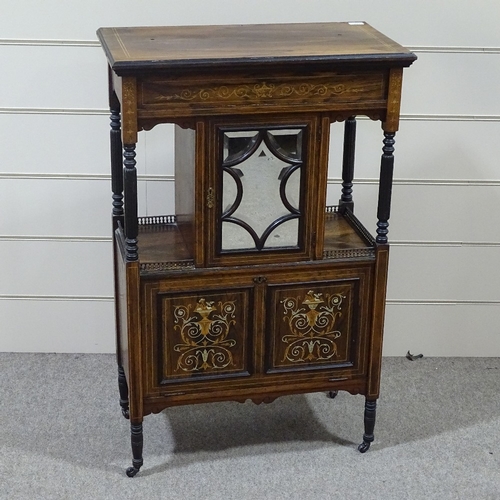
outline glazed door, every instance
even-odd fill
[[[212,123],[209,134],[212,141],[213,160],[211,164],[208,238],[209,242],[209,265],[234,264],[247,261],[253,264],[274,261],[286,261],[312,258],[311,237],[315,230],[317,219],[317,204],[312,203],[312,193],[317,192],[318,173],[317,156],[317,124],[315,119],[294,118],[233,123]]]

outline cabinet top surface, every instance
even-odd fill
[[[208,68],[241,65],[247,67],[262,64],[302,64],[323,62],[328,63],[383,63],[395,66],[409,66],[416,58],[414,54],[363,22],[349,23],[340,23],[241,25],[157,27],[101,28],[97,33],[111,66],[117,73],[178,68]]]

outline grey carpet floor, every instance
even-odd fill
[[[363,431],[363,397],[341,393],[332,401],[322,393],[281,398],[268,405],[221,403],[172,408],[144,419],[144,466],[134,479],[126,477],[124,470],[131,462],[128,422],[121,416],[117,400],[115,360],[112,355],[26,354],[0,353],[0,498],[5,499],[218,499],[472,499],[500,499],[500,358],[424,358],[417,361],[385,357],[374,444],[364,456],[355,450]]]

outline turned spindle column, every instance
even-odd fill
[[[124,178],[125,200],[125,234],[126,260],[130,262],[138,260],[138,246],[137,242],[138,230],[138,222],[137,218],[138,214],[137,191],[137,177],[135,144],[126,144],[124,147]]]
[[[388,232],[390,213],[394,164],[394,154],[395,133],[385,132],[383,141],[384,145],[382,149],[383,153],[381,160],[379,191],[377,219],[378,217],[377,228],[377,234],[376,241],[380,244],[387,244],[388,240],[387,236]]]
[[[342,185],[342,193],[339,202],[339,206],[353,211],[354,205],[352,196],[352,192],[354,171],[355,150],[356,128],[356,120],[354,116],[348,118],[345,123],[344,140],[343,150]]]
[[[121,126],[121,120],[119,107],[111,109],[110,122],[111,127],[110,134],[111,171],[112,187],[112,203],[113,209],[112,211],[113,217],[123,218],[123,176],[122,153]]]

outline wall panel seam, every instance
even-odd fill
[[[23,107],[5,107],[0,107],[0,114],[18,114],[41,115],[70,115],[74,116],[89,115],[94,116],[109,115],[109,110],[106,108],[79,108]],[[481,114],[434,114],[402,113],[400,119],[404,121],[439,121],[492,122],[500,122],[500,115],[494,114],[489,115]],[[360,115],[357,119],[364,120],[369,120],[369,118]]]
[[[467,46],[469,45],[461,46],[411,46],[405,45],[408,49],[414,52],[419,53],[443,53],[466,54],[472,53],[477,54],[500,54],[500,47],[492,46],[488,47],[474,46]]]
[[[43,39],[9,38],[0,38],[0,45],[27,46],[73,47],[77,47],[100,48],[100,42],[96,40],[60,39]],[[468,45],[457,46],[435,45],[422,45],[402,44],[413,52],[422,53],[465,53],[500,54],[500,47],[494,46],[485,46],[487,47]]]
[[[76,173],[72,174],[68,173],[46,173],[26,172],[22,173],[14,172],[0,172],[0,179],[19,180],[55,180],[98,181],[110,181],[111,177],[110,174],[94,174]],[[138,180],[143,181],[165,181],[174,182],[174,176],[166,174],[138,174]]]
[[[61,173],[13,172],[0,172],[0,179],[7,180],[60,180],[83,181],[110,181],[110,174]],[[411,185],[418,186],[422,185],[435,186],[464,187],[468,186],[481,187],[500,187],[500,179],[428,179],[406,178],[395,178],[393,182],[396,185]],[[164,182],[174,182],[174,175],[168,174],[139,174],[137,179],[141,181]],[[379,181],[377,178],[355,178],[354,183],[360,185],[377,185]],[[342,182],[341,178],[333,177],[328,177],[328,184],[338,184]]]
[[[442,299],[387,299],[386,304],[399,306],[404,305],[445,306],[486,306],[484,305],[500,306],[500,300],[484,300]],[[0,294],[0,300],[13,300],[40,301],[44,302],[49,301],[99,302],[111,302],[114,300],[113,296],[73,295],[41,295],[19,294]]]
[[[389,241],[391,246],[408,247],[464,247],[479,248],[500,247],[500,242],[490,241],[444,241],[432,240],[426,241],[398,240]]]
[[[47,235],[7,235],[0,235],[0,242],[14,242],[18,241],[31,242],[48,242],[71,243],[104,243],[108,244],[112,242],[112,237],[97,236]],[[391,246],[420,248],[425,247],[453,247],[457,248],[462,247],[479,248],[500,247],[500,242],[492,241],[451,241],[429,240],[393,240],[390,242]]]
[[[86,296],[82,295],[42,295],[20,294],[0,294],[0,300],[17,300],[40,301],[69,301],[102,302],[108,302],[114,300],[113,296],[97,296],[90,295]]]
[[[466,300],[458,299],[460,300],[446,299],[427,300],[425,299],[387,299],[386,302],[387,305],[395,305],[399,306],[403,305],[413,305],[436,306],[477,306],[494,305],[492,306],[500,305],[500,300]]]
[[[496,187],[500,186],[500,179],[427,179],[405,178],[394,178],[393,185],[433,186],[464,187],[472,186],[477,187]],[[378,185],[379,181],[377,178],[355,178],[353,182],[359,185]],[[340,178],[328,178],[328,184],[338,184],[342,182]]]
[[[64,236],[38,235],[0,235],[0,242],[5,241],[45,242],[78,243],[112,243],[112,237],[88,236],[70,236],[72,235]]]
[[[100,42],[97,40],[86,40],[64,39],[44,39],[4,38],[0,38],[0,45],[27,46],[40,46],[75,47],[94,47],[92,48],[100,47]]]
[[[0,107],[0,114],[19,114],[60,115],[72,115],[76,116],[83,115],[109,115],[109,110],[105,108],[61,108],[39,107]]]

